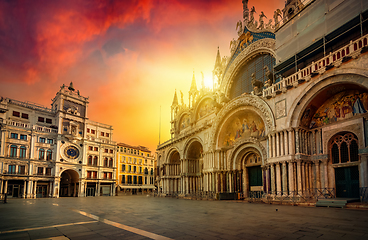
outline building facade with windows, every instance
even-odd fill
[[[368,149],[368,39],[368,2],[361,0],[341,0],[337,1],[321,0],[302,2],[298,0],[287,1],[283,10],[277,9],[274,13],[273,20],[266,23],[264,14],[260,11],[259,20],[254,7],[248,9],[248,1],[243,0],[243,19],[236,24],[238,37],[230,42],[230,56],[221,58],[218,50],[213,72],[215,88],[198,90],[194,76],[189,94],[189,105],[184,104],[183,95],[179,103],[176,93],[172,104],[171,139],[158,146],[157,164],[159,169],[158,182],[159,192],[163,195],[177,194],[181,196],[208,196],[214,193],[221,198],[236,197],[302,201],[306,199],[315,200],[321,197],[331,197],[366,198],[368,183],[367,163]]]
[[[116,183],[118,187],[118,191],[122,193],[134,194],[141,193],[146,193],[151,192],[155,190],[154,179],[155,160],[154,156],[149,149],[143,146],[133,146],[123,143],[117,143],[117,156],[116,158],[118,162]]]
[[[7,193],[9,197],[35,198],[44,197],[114,195],[115,187],[116,162],[115,157],[116,145],[112,140],[112,126],[90,121],[87,116],[88,99],[80,95],[79,90],[77,92],[71,83],[69,87],[63,85],[52,100],[51,109],[35,103],[25,102],[7,98],[1,98],[0,107],[0,193]]]

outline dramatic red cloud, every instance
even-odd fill
[[[34,1],[0,1],[0,96],[26,101],[31,101],[50,106],[51,100],[61,85],[72,81],[82,95],[90,97],[89,116],[91,120],[113,125],[114,129],[114,140],[134,145],[144,145],[155,151],[158,142],[160,111],[161,105],[161,143],[170,138],[170,108],[175,90],[184,92],[184,101],[188,103],[188,93],[194,69],[197,82],[197,87],[201,86],[201,70],[206,76],[210,76],[214,64],[218,45],[222,56],[229,55],[229,41],[237,36],[235,28],[237,20],[242,19],[242,0],[231,1],[225,0],[170,0],[142,0],[106,1],[92,0],[76,1],[72,0],[56,1],[36,0]],[[249,1],[249,7],[255,4],[257,15],[262,11],[271,19],[275,8],[283,8],[283,0],[275,1]]]

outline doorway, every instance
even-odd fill
[[[350,167],[345,167],[335,168],[335,173],[336,193],[336,197],[347,198],[359,198],[359,173],[358,166],[354,166]]]

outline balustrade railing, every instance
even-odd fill
[[[297,85],[300,82],[309,81],[310,78],[331,68],[335,66],[339,66],[341,63],[346,61],[359,54],[368,50],[368,35],[366,35],[356,40],[351,42],[345,46],[335,51],[315,62],[313,62],[308,66],[285,78],[283,78],[278,82],[273,84],[269,87],[263,90],[263,97],[271,98],[273,94],[278,94],[287,89]]]

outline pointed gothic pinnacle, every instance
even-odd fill
[[[190,91],[194,91],[192,90],[197,91],[197,88],[196,83],[194,69],[193,72],[193,76],[191,86]]]
[[[178,105],[178,100],[176,90],[175,88],[175,92],[173,101],[172,106],[177,105]]]
[[[215,68],[218,67],[222,66],[221,65],[221,58],[219,50],[219,46],[218,48],[215,64]]]

